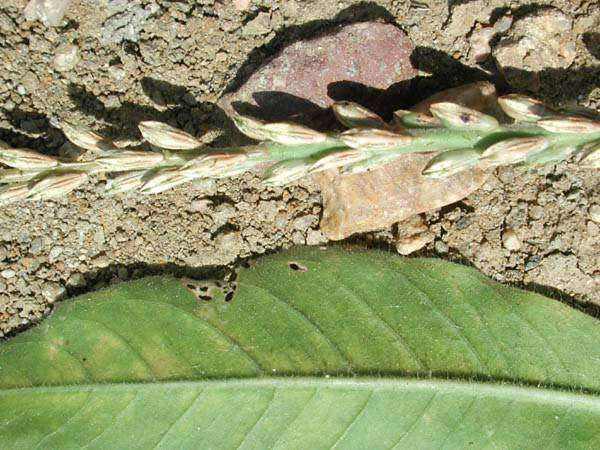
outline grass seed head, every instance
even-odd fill
[[[317,160],[311,167],[309,172],[314,173],[326,170],[338,168],[353,164],[368,159],[371,155],[367,152],[356,149],[352,149],[348,150],[342,150],[333,152]]]
[[[524,137],[507,139],[496,143],[487,148],[481,156],[481,161],[488,166],[495,166],[516,164],[524,161],[529,157],[539,152],[546,150],[550,145],[550,141],[544,137]]]
[[[307,159],[288,159],[275,164],[266,171],[263,183],[267,185],[276,186],[282,186],[302,178],[308,175],[312,162],[311,160]]]
[[[535,122],[551,114],[551,111],[541,102],[535,99],[519,94],[509,94],[498,98],[498,102],[503,111],[510,117],[517,121],[524,122]]]
[[[112,195],[121,193],[130,192],[137,190],[144,184],[143,177],[146,172],[144,171],[138,171],[126,173],[109,180],[106,186],[106,190],[107,194]]]
[[[327,135],[299,124],[287,122],[276,122],[263,125],[263,131],[267,134],[268,139],[280,144],[287,145],[298,145],[317,144],[327,140]]]
[[[367,151],[372,150],[384,150],[407,145],[413,141],[413,137],[391,131],[374,128],[353,128],[342,133],[339,137],[347,146],[355,149],[359,149]]]
[[[17,201],[26,199],[29,195],[30,191],[29,187],[27,183],[21,183],[17,184],[13,184],[0,187],[0,205],[4,205],[12,203]]]
[[[441,122],[438,118],[424,113],[407,111],[403,110],[399,110],[394,112],[394,122],[400,126],[406,127],[417,128],[430,128],[439,127],[443,124]]]
[[[51,168],[58,165],[58,159],[27,149],[20,149],[2,148],[0,151],[0,162],[10,167],[23,170],[39,170]]]
[[[139,123],[138,127],[145,140],[158,147],[173,150],[190,150],[200,147],[202,143],[185,131],[175,128],[165,123],[154,121],[144,121]]]
[[[443,123],[442,124],[448,128],[458,130],[476,130],[487,131],[495,129],[499,127],[498,121],[493,117],[476,110],[451,102],[441,102],[430,105],[430,112]]]
[[[422,172],[423,175],[430,178],[441,178],[455,174],[475,166],[478,164],[481,156],[481,151],[470,148],[463,149],[459,149],[442,152],[429,161]]]
[[[264,141],[269,138],[268,134],[263,129],[266,123],[264,121],[248,116],[241,115],[237,115],[232,118],[234,123],[240,132],[249,137],[256,140],[260,141]]]
[[[64,120],[59,126],[69,141],[75,145],[86,150],[99,153],[116,150],[116,146],[107,138],[103,137],[83,126],[75,125]]]
[[[31,185],[29,197],[30,200],[42,200],[64,196],[78,187],[88,178],[87,174],[82,172],[73,172],[69,173],[52,173],[42,177]]]
[[[231,176],[231,173],[238,173],[238,170],[246,171],[247,167],[245,163],[248,159],[247,155],[243,153],[215,153],[201,156],[190,161],[183,166],[180,171],[182,175],[191,179],[202,178],[220,178],[226,176]]]
[[[178,168],[170,168],[168,169],[162,169],[144,177],[144,182],[139,191],[144,194],[154,194],[162,192],[189,181],[191,180],[187,177],[183,176]]]
[[[600,169],[600,142],[596,142],[595,144],[590,146],[584,150],[583,158],[580,161],[580,165],[585,168],[594,169]]]
[[[572,117],[566,116],[564,117],[560,117],[540,120],[535,124],[546,130],[555,133],[575,133],[579,134],[600,133],[600,121],[590,119],[581,117]]]
[[[372,156],[367,159],[361,160],[354,163],[349,164],[343,167],[343,173],[356,174],[366,173],[367,172],[382,166],[391,161],[400,157],[400,155],[392,153],[380,153]]]
[[[577,149],[575,146],[566,145],[553,145],[548,148],[540,152],[537,152],[527,157],[524,164],[531,166],[540,166],[548,164],[554,164],[569,158]]]
[[[386,128],[388,127],[381,117],[372,111],[356,103],[348,101],[339,101],[332,104],[332,109],[339,122],[349,128],[361,127],[376,128]]]
[[[40,171],[24,171],[17,169],[2,169],[0,172],[0,184],[13,183],[19,183],[30,180],[38,175]]]
[[[164,156],[160,153],[141,151],[126,151],[128,150],[109,155],[103,156],[95,160],[96,163],[108,171],[126,171],[148,169],[160,163],[164,160]]]

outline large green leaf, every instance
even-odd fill
[[[241,270],[237,295],[228,303],[220,296],[209,302],[199,300],[176,279],[149,278],[66,301],[43,324],[0,345],[0,449],[35,448],[174,448],[178,449],[237,448],[360,448],[600,448],[600,329],[596,320],[555,301],[493,282],[469,268],[435,260],[407,259],[378,252],[346,252],[335,250],[303,249],[263,258],[254,268]]]

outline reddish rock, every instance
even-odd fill
[[[355,233],[371,231],[381,229],[420,213],[432,210],[460,200],[481,186],[486,180],[491,172],[475,169],[440,179],[431,179],[423,177],[421,173],[427,163],[435,154],[407,154],[373,171],[356,175],[340,175],[334,170],[318,173],[314,177],[321,189],[324,207],[323,215],[320,226],[323,233],[328,239],[337,240],[345,238]],[[486,82],[477,82],[443,91],[415,105],[413,110],[427,112],[430,104],[441,101],[453,101],[492,113],[497,109],[496,92],[494,86]]]
[[[413,78],[418,73],[412,66],[409,59],[413,49],[412,43],[400,29],[391,24],[375,22],[364,22],[340,26],[314,38],[296,42],[286,47],[261,67],[234,93],[224,96],[219,103],[228,114],[232,114],[232,105],[246,113],[255,113],[271,120],[315,114],[333,103],[331,90],[334,86],[343,90],[346,84],[349,88],[356,83],[383,90],[395,83]]]
[[[481,170],[476,169],[441,179],[429,179],[420,175],[432,155],[418,154],[403,155],[393,162],[365,174],[353,175],[338,175],[336,171],[330,171],[317,174],[315,178],[321,187],[324,207],[323,215],[320,226],[323,233],[329,239],[338,240],[359,232],[366,232],[384,228],[417,214],[435,209],[460,200],[482,185],[489,174]]]
[[[367,22],[341,26],[320,36],[297,42],[285,48],[256,71],[236,92],[224,96],[218,104],[230,115],[234,110],[269,120],[291,119],[295,121],[315,124],[330,105],[342,95],[364,104],[357,95],[356,87],[370,87],[380,94],[394,84],[415,77],[417,73],[410,60],[413,47],[406,35],[394,25],[376,22]],[[443,180],[429,180],[420,175],[426,163],[433,155],[425,155],[407,155],[377,170],[363,174],[339,176],[337,171],[322,172],[315,177],[322,191],[324,206],[321,230],[329,239],[342,239],[354,233],[380,229],[419,213],[440,207],[463,198],[484,182],[486,174],[476,170],[466,174],[456,175]],[[484,83],[452,90],[449,97],[460,99],[466,103],[481,102],[482,96],[495,98],[495,88]],[[421,108],[428,107],[423,102]]]

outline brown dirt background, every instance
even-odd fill
[[[255,0],[242,11],[231,1],[200,0],[184,2],[155,1],[161,10],[145,22],[137,43],[101,44],[102,25],[108,14],[105,1],[74,0],[66,15],[66,26],[50,29],[38,22],[25,22],[21,13],[26,1],[3,0],[0,10],[0,138],[13,146],[25,146],[56,155],[65,141],[60,132],[50,126],[51,117],[74,119],[114,138],[137,136],[135,125],[141,120],[163,120],[211,141],[226,144],[242,141],[216,103],[222,94],[235,86],[282,46],[338,23],[374,19],[394,21],[414,42],[419,69],[433,74],[416,98],[450,87],[487,77],[470,53],[469,36],[477,21],[485,23],[509,10],[517,17],[549,5],[573,17],[578,54],[570,68],[542,71],[538,97],[556,106],[579,104],[598,109],[600,98],[597,32],[600,17],[598,2],[582,0],[522,1],[442,1],[438,0],[365,2],[318,0]],[[109,199],[102,195],[103,184],[87,185],[64,200],[14,205],[0,208],[0,301],[0,337],[40,320],[50,311],[57,294],[71,295],[155,272],[192,277],[224,277],[239,261],[294,245],[327,245],[318,227],[321,210],[320,194],[313,183],[307,180],[284,188],[262,188],[256,175],[247,174],[232,181],[204,181],[156,196],[121,196]],[[600,225],[589,218],[591,207],[600,203],[600,174],[565,163],[535,172],[501,168],[484,187],[461,202],[424,215],[435,240],[419,253],[468,263],[497,280],[537,290],[588,308],[600,304]],[[402,224],[388,230],[360,235],[340,244],[394,249]],[[73,41],[78,45],[81,60],[73,70],[60,73],[51,69],[56,47]],[[523,245],[513,252],[503,247],[502,233],[508,228],[514,229]],[[261,15],[258,32],[248,24]]]

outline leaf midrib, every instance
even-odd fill
[[[555,405],[564,405],[593,411],[600,414],[600,398],[599,394],[579,391],[574,392],[548,387],[539,387],[521,386],[505,383],[495,383],[433,379],[389,378],[361,378],[289,377],[262,377],[260,378],[237,378],[222,380],[153,381],[129,383],[125,382],[24,387],[0,389],[0,395],[27,393],[37,394],[83,392],[115,392],[134,389],[161,390],[201,388],[211,390],[233,389],[314,388],[331,389],[372,390],[434,391],[447,394],[461,394],[481,396],[490,396],[521,401],[532,401]]]

